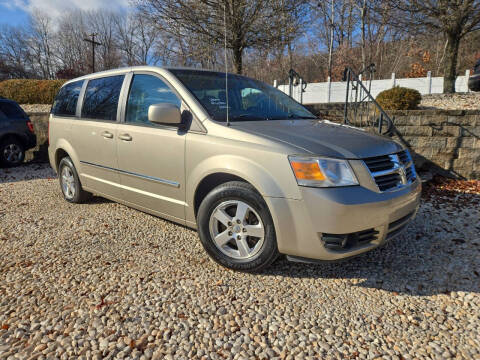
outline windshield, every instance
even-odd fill
[[[304,107],[282,92],[273,87],[259,81],[239,75],[228,74],[228,112],[230,121],[280,120],[287,119],[315,119],[316,117]],[[180,80],[205,108],[213,120],[225,123],[227,115],[227,98],[225,86],[225,74],[217,72],[177,69],[169,70]]]

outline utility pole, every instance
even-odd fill
[[[91,37],[91,39],[89,38],[84,38],[83,40],[92,44],[92,73],[96,72],[95,71],[95,46],[98,45],[104,45],[100,43],[95,41],[95,36],[98,34],[94,33],[91,33],[93,34],[87,35]]]

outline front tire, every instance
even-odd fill
[[[278,257],[278,251],[274,226],[272,218],[264,199],[250,184],[237,181],[232,181],[220,185],[210,192],[202,202],[199,208],[197,218],[198,230],[203,247],[213,260],[225,267],[235,270],[250,272],[258,272],[271,264]]]
[[[20,165],[24,161],[25,155],[25,150],[23,144],[15,138],[11,137],[2,141],[0,145],[0,163],[7,167],[12,167]]]
[[[76,169],[71,160],[68,156],[61,159],[58,169],[59,179],[61,189],[65,200],[72,203],[82,203],[88,200],[91,196],[91,194],[83,190]]]

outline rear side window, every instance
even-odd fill
[[[7,118],[16,119],[23,119],[26,117],[25,116],[22,110],[16,104],[9,102],[0,102],[0,111],[4,114],[5,114]]]
[[[105,77],[88,81],[88,83],[83,103],[82,114],[82,118],[87,118],[91,119],[115,121],[117,116],[117,110],[119,98],[124,77],[124,75]]]
[[[56,97],[54,103],[52,107],[52,114],[58,116],[75,116],[77,103],[82,86],[84,81],[73,82],[66,85],[61,88]]]
[[[474,72],[477,74],[480,74],[480,59],[476,64],[474,68]]]

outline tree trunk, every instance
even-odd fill
[[[460,37],[455,33],[451,34],[447,34],[447,43],[445,51],[444,74],[444,93],[455,93],[455,87],[456,73],[458,53],[460,41]]]
[[[240,47],[234,47],[233,50],[233,60],[236,74],[242,74],[242,61],[243,49]]]
[[[366,33],[366,18],[367,4],[366,0],[363,0],[363,4],[361,10],[361,48],[362,64],[362,68],[365,69],[366,65]]]

